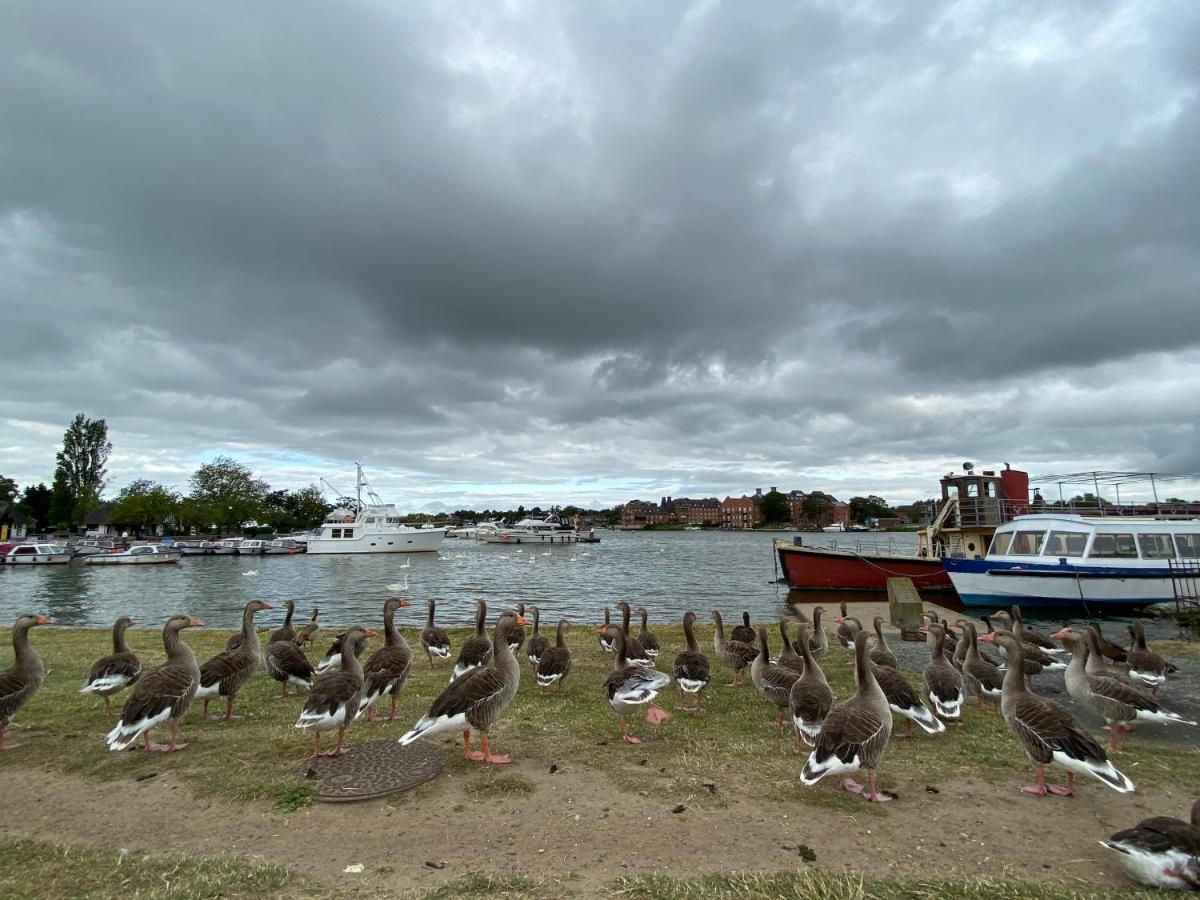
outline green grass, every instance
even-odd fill
[[[735,873],[683,879],[660,875],[641,875],[622,878],[613,887],[614,892],[633,900],[715,900],[725,898],[774,900],[792,898],[807,900],[939,900],[948,896],[964,900],[1101,900],[1105,898],[1144,898],[1161,896],[1158,892],[1136,889],[1098,890],[1093,886],[1025,883],[979,878],[953,881],[939,878],[872,878],[811,868],[791,873],[767,874]]]
[[[520,775],[514,774],[497,774],[495,770],[489,769],[478,776],[465,787],[466,794],[476,798],[485,797],[507,797],[532,794],[535,786],[527,779]]]
[[[568,634],[574,666],[561,694],[553,689],[541,698],[523,655],[521,689],[492,735],[492,750],[547,766],[586,768],[626,791],[651,791],[669,801],[718,808],[733,788],[732,773],[739,772],[739,791],[765,791],[786,802],[881,816],[889,813],[824,784],[805,789],[796,778],[802,758],[794,753],[790,733],[774,727],[774,711],[749,684],[739,689],[724,687],[731,675],[704,640],[714,670],[703,716],[677,712],[658,728],[639,719],[628,724],[644,743],[633,747],[621,743],[616,720],[599,687],[612,661],[598,650],[593,627],[576,626]],[[128,780],[170,771],[189,782],[196,795],[243,801],[265,801],[285,811],[304,806],[312,790],[302,776],[310,741],[292,726],[303,701],[275,699],[278,686],[260,672],[241,690],[234,712],[246,717],[230,724],[200,723],[198,702],[187,715],[181,733],[190,748],[173,755],[108,752],[102,737],[111,726],[98,699],[77,693],[93,660],[109,651],[106,631],[39,627],[30,636],[51,671],[42,690],[19,712],[9,737],[21,746],[6,756],[6,764],[48,767],[91,779]],[[880,777],[883,787],[897,787],[889,773],[936,773],[936,781],[1010,782],[1030,767],[1023,752],[995,711],[977,714],[971,708],[962,727],[951,726],[946,734],[891,741]],[[1200,750],[1185,746],[1152,745],[1135,734],[1113,761],[1142,787],[1200,781]],[[429,702],[447,685],[448,663],[431,670],[423,656],[417,656],[399,704],[399,723],[367,725],[362,719],[348,731],[348,743],[394,737],[428,710]],[[835,694],[842,699],[854,692],[851,656],[835,645],[821,662]],[[158,632],[135,628],[128,640],[148,666],[164,657]],[[184,633],[201,660],[223,648],[229,632],[198,629]],[[663,648],[659,666],[666,667],[683,644],[681,627],[654,627]],[[479,767],[448,751],[446,769],[457,775],[479,776]],[[499,777],[480,776],[475,791],[524,791]],[[927,783],[908,775],[904,790],[919,790]],[[669,710],[675,708],[674,690],[660,699]],[[467,632],[458,629],[450,635],[456,649]],[[325,651],[325,640],[319,640],[311,656]],[[404,633],[417,646],[416,633],[408,626]],[[907,675],[919,685],[919,672]]]
[[[203,858],[194,856],[160,855],[148,857],[136,850],[125,855],[35,841],[0,838],[0,898],[38,898],[42,900],[125,900],[132,897],[169,898],[176,900],[278,896],[317,896],[323,893],[312,883],[281,866],[250,862],[230,857]]]

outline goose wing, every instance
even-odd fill
[[[188,666],[167,664],[143,673],[123,707],[120,721],[126,725],[154,719],[167,712],[169,718],[178,718],[186,712],[198,687],[198,680],[194,671]]]
[[[603,688],[611,703],[640,704],[649,702],[655,698],[660,690],[670,683],[671,677],[664,672],[637,666],[627,666],[610,673],[603,683]]]
[[[313,666],[299,647],[291,641],[277,641],[269,644],[266,652],[268,668],[272,670],[273,674],[280,675],[284,678],[295,678],[310,683],[314,673]]]
[[[1079,724],[1070,714],[1056,704],[1032,694],[1021,693],[1006,714],[1010,727],[1033,761],[1042,764],[1050,763],[1055,753],[1061,753],[1071,759],[1081,761],[1104,761],[1106,757],[1103,749]]]

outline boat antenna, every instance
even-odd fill
[[[361,464],[356,461],[356,495],[360,511],[362,507],[362,496],[363,476]]]

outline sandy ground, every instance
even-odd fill
[[[386,801],[314,806],[284,815],[263,805],[197,801],[168,772],[139,783],[94,783],[38,770],[6,770],[0,833],[106,848],[212,854],[227,852],[288,865],[342,890],[389,891],[433,886],[474,871],[562,881],[564,890],[587,895],[625,874],[653,871],[684,875],[733,870],[791,870],[804,865],[799,846],[811,848],[820,867],[879,873],[990,875],[1027,880],[1070,880],[1110,886],[1126,883],[1117,864],[1096,841],[1150,814],[1181,815],[1193,798],[1183,790],[1149,792],[1122,799],[1098,783],[1086,783],[1075,799],[1037,798],[1018,794],[1019,781],[998,787],[929,781],[914,772],[891,772],[899,799],[885,807],[863,805],[842,811],[764,797],[739,797],[736,771],[719,787],[731,802],[717,809],[698,796],[676,814],[673,802],[657,798],[652,775],[642,791],[611,788],[581,764],[564,764],[552,775],[548,761],[526,758],[505,769],[526,777],[535,789],[529,795],[476,798],[463,789],[478,773],[451,765],[438,779],[407,794]],[[364,864],[362,875],[344,875],[346,865]],[[835,785],[822,783],[814,791],[836,791]]]

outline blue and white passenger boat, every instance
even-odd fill
[[[944,564],[963,605],[1006,608],[1014,602],[1024,607],[1138,607],[1175,600],[1178,567],[1200,568],[1200,520],[1139,517],[1088,517],[1064,514],[1020,515],[997,529],[985,557],[944,557]]]

